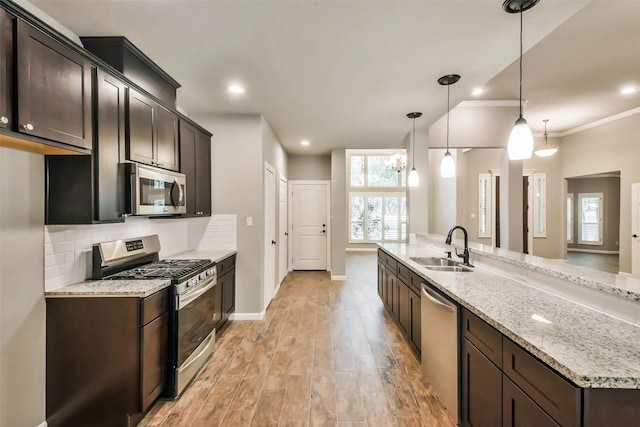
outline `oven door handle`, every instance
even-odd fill
[[[213,278],[195,288],[187,293],[182,295],[178,295],[178,311],[185,307],[206,292],[212,288],[217,285],[217,278],[213,276]]]

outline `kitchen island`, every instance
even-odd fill
[[[414,244],[380,244],[382,251],[460,307],[462,320],[459,333],[462,388],[462,425],[473,425],[465,416],[473,402],[472,384],[468,384],[470,367],[465,361],[465,345],[469,332],[465,319],[482,323],[489,333],[498,336],[500,359],[492,365],[508,377],[507,368],[513,361],[507,359],[507,347],[519,352],[559,378],[576,391],[569,409],[576,413],[568,420],[560,414],[551,420],[561,425],[622,425],[614,422],[636,419],[640,413],[640,328],[638,324],[640,288],[636,279],[592,271],[558,262],[471,244],[471,263],[477,266],[470,272],[431,271],[411,258],[441,257],[454,248],[444,245],[444,236],[418,236]],[[598,295],[606,302],[606,310],[599,310],[585,306],[588,298],[597,306]],[[532,395],[537,393],[534,384],[531,399],[548,413],[554,413]],[[570,298],[574,289],[578,290],[578,303]],[[504,380],[499,391],[510,389],[511,385]],[[507,399],[502,395],[504,402],[501,413],[506,410]]]

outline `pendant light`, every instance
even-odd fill
[[[408,118],[413,119],[412,147],[411,149],[412,153],[412,168],[409,174],[408,179],[408,185],[411,187],[415,187],[419,185],[419,176],[415,168],[415,119],[422,116],[422,112],[414,112],[406,114]]]
[[[540,157],[547,157],[551,156],[557,152],[558,148],[554,146],[549,145],[548,140],[547,127],[547,123],[550,119],[545,119],[543,120],[545,128],[544,135],[544,142],[542,146],[538,149],[534,151],[534,154]]]
[[[449,125],[450,103],[450,85],[457,83],[460,79],[460,75],[454,74],[446,75],[438,79],[438,84],[447,86],[447,113],[446,136],[446,152],[442,160],[440,169],[441,177],[445,178],[454,177],[456,173],[456,166],[453,157],[449,151]]]
[[[533,136],[531,130],[523,116],[522,93],[522,77],[523,73],[522,69],[523,45],[523,12],[531,8],[537,4],[539,0],[505,0],[503,4],[504,11],[508,13],[520,13],[520,37],[519,80],[520,84],[519,89],[519,109],[520,107],[519,117],[515,122],[514,126],[510,134],[508,142],[508,155],[510,160],[521,160],[531,158],[533,150]]]

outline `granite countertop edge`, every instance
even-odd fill
[[[91,280],[69,285],[50,291],[45,291],[45,298],[84,297],[135,297],[144,298],[170,286],[172,281],[169,279],[157,279],[153,280]]]
[[[433,256],[439,255],[438,249],[425,247],[421,245],[401,244],[393,244],[389,245],[379,244],[378,246],[397,260],[423,278],[440,291],[480,318],[533,355],[545,364],[558,372],[565,378],[582,388],[640,389],[640,372],[635,376],[625,376],[581,375],[548,353],[507,327],[498,319],[494,318],[440,283],[443,274],[453,280],[452,273],[431,273],[425,269],[415,267],[408,257],[396,252],[403,252],[400,250],[394,251],[393,245],[419,246],[421,251],[429,252]],[[469,274],[467,273],[453,273],[454,274]]]

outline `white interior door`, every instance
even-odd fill
[[[293,270],[327,270],[327,237],[329,233],[328,213],[328,182],[314,183],[299,182],[301,183],[292,183],[292,196],[291,200],[292,208],[292,256],[293,260],[292,265]]]
[[[640,277],[640,183],[634,183],[632,186],[632,227],[631,232],[632,236],[631,238],[632,268],[632,275],[636,277]]]
[[[288,271],[288,224],[287,217],[288,219],[287,188],[287,178],[281,175],[280,174],[279,187],[279,239],[278,243],[279,251],[279,278],[278,283],[282,282],[286,276]]]
[[[275,212],[276,205],[275,196],[276,187],[275,174],[275,169],[267,163],[265,163],[264,180],[264,264],[263,291],[264,297],[264,308],[266,309],[273,297],[275,284],[275,253],[276,249]]]

